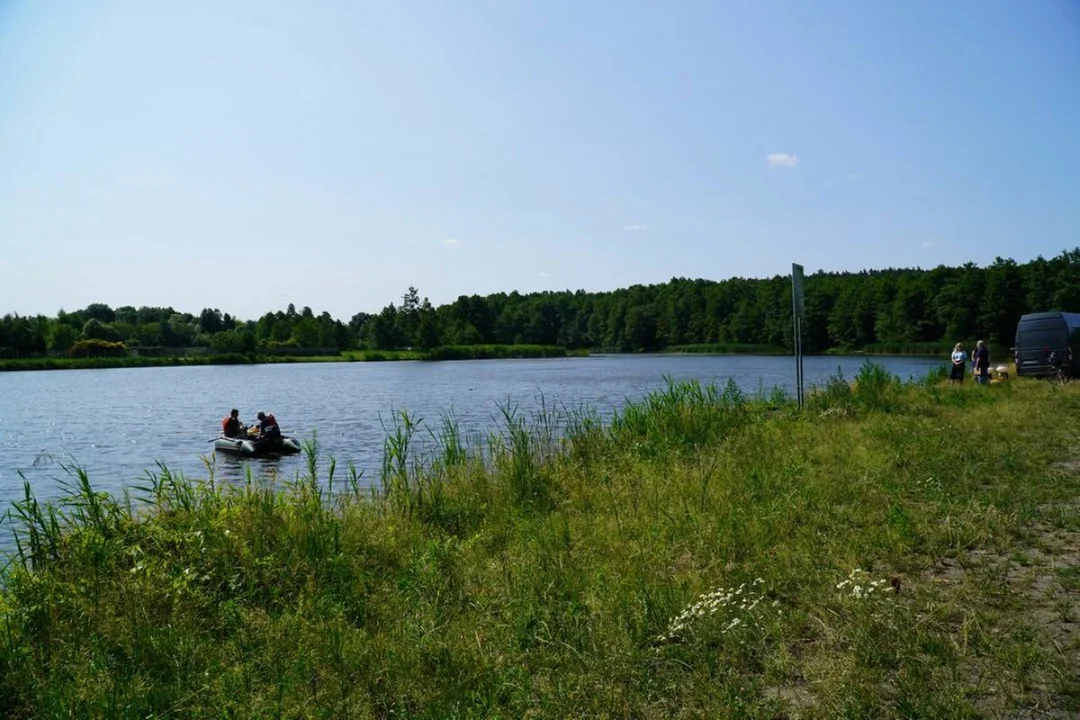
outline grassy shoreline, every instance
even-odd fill
[[[663,351],[664,354],[697,354],[720,355],[744,355],[748,354],[757,355],[792,355],[792,350],[769,345],[764,345],[729,343],[712,343],[710,344],[689,344],[672,346]]]
[[[946,358],[950,356],[954,346],[948,342],[928,343],[914,343],[877,343],[864,346],[857,354],[861,354],[869,356],[894,355],[931,357],[941,357]],[[852,350],[844,349],[834,349],[827,352],[827,354],[852,354]],[[970,342],[969,347],[973,346],[975,342]]]
[[[381,486],[372,492],[352,476],[314,477],[318,444],[309,445],[309,472],[291,482],[253,477],[238,487],[156,473],[140,490],[141,510],[94,492],[86,475],[74,470],[70,498],[56,510],[38,504],[30,495],[15,508],[22,554],[7,570],[0,598],[0,715],[466,717],[970,717],[1080,710],[1075,668],[1080,482],[1080,389],[1015,380],[995,386],[906,385],[868,363],[852,385],[835,377],[799,412],[781,395],[751,401],[734,387],[672,386],[620,411],[608,426],[586,411],[507,416],[483,449],[463,448],[452,420],[433,430],[443,441],[437,458],[413,458],[410,440],[425,429],[403,415],[387,439]]]
[[[137,367],[166,367],[179,366],[294,363],[405,361],[433,361],[479,359],[551,358],[588,355],[587,351],[566,349],[553,346],[515,345],[509,346],[483,345],[479,346],[441,346],[428,351],[412,350],[366,350],[344,351],[337,355],[295,355],[252,353],[248,354],[234,353],[199,356],[173,356],[155,357],[139,356],[84,358],[52,358],[0,359],[0,371],[86,369],[103,369]]]
[[[482,345],[478,346],[440,346],[429,351],[411,350],[357,350],[343,351],[337,355],[318,355],[244,354],[236,353],[200,356],[65,358],[44,357],[19,359],[0,359],[0,372],[16,371],[83,369],[106,369],[136,367],[156,367],[251,364],[347,362],[422,361],[583,357],[591,353],[585,349],[569,350],[556,346],[511,345]],[[790,350],[771,346],[728,344],[677,345],[657,353],[663,355],[791,355]],[[933,352],[924,348],[902,347],[893,350],[868,349],[861,351],[833,349],[813,355],[863,355],[869,357],[888,355],[904,355],[926,357],[947,357],[949,349]],[[607,351],[600,354],[636,354]]]

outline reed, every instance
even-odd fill
[[[664,352],[680,354],[715,354],[719,355],[732,354],[771,355],[791,355],[792,349],[766,344],[731,343],[700,343],[698,344],[686,344],[669,346]]]
[[[587,351],[572,351],[556,346],[530,345],[462,345],[458,346],[444,346],[433,348],[426,353],[424,359],[433,361],[438,360],[499,359],[524,358],[552,358],[565,357],[571,354],[580,355],[588,354]]]

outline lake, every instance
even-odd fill
[[[597,355],[584,358],[439,362],[383,362],[286,364],[18,372],[0,372],[0,509],[22,495],[21,471],[41,498],[55,497],[63,472],[58,463],[76,461],[87,469],[94,487],[112,492],[141,479],[159,461],[189,477],[206,477],[203,458],[213,456],[210,442],[219,432],[221,419],[235,406],[244,422],[252,422],[257,410],[273,411],[284,432],[306,439],[316,430],[322,457],[335,456],[340,471],[351,462],[364,471],[364,484],[377,483],[385,433],[383,423],[403,409],[436,429],[441,413],[452,412],[465,434],[483,434],[494,428],[500,404],[510,403],[526,414],[537,407],[541,395],[547,405],[590,406],[605,418],[624,403],[664,384],[664,376],[725,384],[730,377],[749,395],[778,386],[791,390],[794,386],[794,363],[792,357],[673,355]],[[264,461],[217,457],[216,476],[223,480],[240,479],[249,465],[257,472],[271,467],[291,478],[304,466],[303,455]],[[804,362],[806,385],[823,384],[839,367],[847,378],[853,377],[865,359],[861,357],[807,357]],[[931,358],[877,357],[873,359],[904,380],[921,376],[943,361]]]

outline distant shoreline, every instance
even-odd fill
[[[443,346],[428,351],[412,350],[356,350],[344,351],[337,355],[288,355],[253,353],[247,354],[238,353],[194,356],[167,356],[159,357],[141,356],[77,358],[45,357],[14,359],[0,359],[0,372],[54,370],[136,368],[187,366],[304,363],[416,361],[433,362],[450,360],[525,359],[584,357],[594,354],[607,355],[632,355],[647,354],[681,356],[704,355],[722,356],[735,355],[790,356],[791,350],[772,346],[711,344],[678,346],[649,353],[626,352],[615,350],[568,350],[557,346],[509,345]],[[856,350],[836,348],[807,356],[878,356],[947,357],[946,349],[937,354],[922,346],[905,348],[879,348]]]
[[[288,355],[253,353],[248,354],[236,353],[209,355],[201,355],[98,357],[79,358],[45,357],[0,360],[0,371],[21,371],[99,369],[223,365],[242,365],[296,363],[409,361],[432,361],[486,359],[553,358],[588,355],[588,351],[572,350],[554,346],[516,345],[479,345],[475,346],[441,346],[428,351],[412,350],[358,350],[344,351],[337,355]]]

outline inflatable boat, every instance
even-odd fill
[[[214,441],[215,451],[250,457],[260,457],[270,455],[293,454],[301,452],[301,446],[294,438],[287,436],[280,436],[276,438],[259,438],[253,435],[230,438],[221,436]]]

